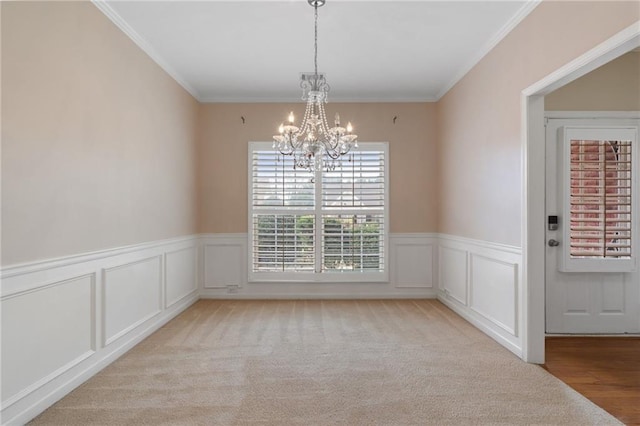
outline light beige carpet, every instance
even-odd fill
[[[35,419],[32,424],[83,425],[99,424],[110,425],[406,425],[505,424],[591,425],[619,424],[615,419],[539,367],[524,363],[438,302],[431,300],[409,301],[203,301],[197,303],[125,355]]]

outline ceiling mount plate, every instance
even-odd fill
[[[319,7],[323,6],[326,2],[326,0],[307,0],[309,4],[310,5],[315,8],[315,7]]]

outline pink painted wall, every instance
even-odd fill
[[[196,233],[196,131],[198,103],[95,7],[91,2],[2,2],[2,265],[7,265],[104,249]]]
[[[354,125],[360,141],[389,142],[390,232],[436,232],[437,178],[436,173],[437,163],[435,142],[435,103],[328,103],[327,114],[331,117],[338,111],[344,121],[350,120]],[[247,232],[248,174],[248,141],[269,141],[279,125],[287,116],[290,111],[296,111],[300,117],[305,106],[301,103],[291,104],[203,104],[200,111],[200,179],[200,232],[209,233],[225,232],[240,233]],[[245,124],[240,118],[245,116]]]
[[[521,154],[521,91],[640,19],[640,2],[625,1],[583,2],[566,2],[544,1],[529,15],[436,104],[437,111],[440,191],[438,221],[439,232],[476,239],[519,246],[521,242]]]

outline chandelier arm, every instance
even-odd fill
[[[330,150],[325,150],[326,155],[332,159],[334,160],[338,159],[341,155],[339,151],[337,151],[334,149]]]

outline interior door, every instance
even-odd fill
[[[638,157],[640,153],[638,146],[639,119],[548,119],[546,127],[546,208],[547,215],[546,234],[546,333],[571,334],[608,334],[640,332],[640,275],[638,271],[638,234],[640,206],[638,194]]]

